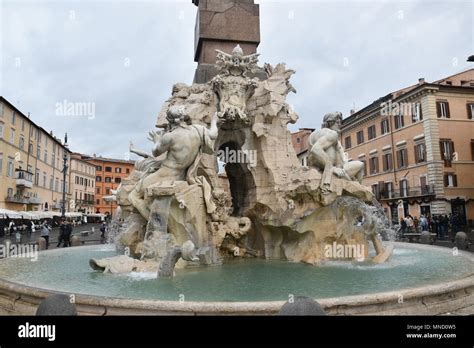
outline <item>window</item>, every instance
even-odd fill
[[[388,118],[381,121],[381,134],[384,135],[382,134],[387,134],[389,131],[389,120]]]
[[[301,143],[301,139],[298,137],[296,140],[297,144],[300,144]]]
[[[351,137],[349,136],[345,138],[345,149],[350,149],[351,147]]]
[[[374,139],[376,136],[376,130],[375,125],[371,125],[373,126],[368,127],[368,140]]]
[[[16,114],[14,110],[12,113],[12,117],[11,122],[14,126],[16,122]]]
[[[47,163],[48,155],[46,148],[44,151],[44,162]]]
[[[456,187],[458,186],[457,181],[457,175],[450,173],[444,175],[444,186],[447,187]]]
[[[404,127],[404,116],[402,115],[395,115],[394,117],[395,125],[395,129],[398,129]]]
[[[127,175],[128,174],[130,173],[130,169],[128,167],[126,170]]]
[[[49,185],[49,189],[52,190],[53,190],[53,179],[54,181],[52,174],[50,177]]]
[[[387,154],[383,154],[383,172],[390,171],[393,169],[393,163],[392,154],[390,153],[385,153]]]
[[[46,176],[46,172],[43,172],[43,187],[47,188],[46,187],[46,179],[47,181]]]
[[[2,174],[3,172],[3,155],[4,154],[0,153],[0,176],[4,174]]]
[[[109,195],[110,193],[110,188],[106,188],[106,194]]]
[[[407,149],[402,149],[397,151],[397,165],[398,169],[403,168],[408,166],[408,154]]]
[[[423,120],[422,113],[421,104],[419,103],[414,103],[412,109],[412,123],[414,123]]]
[[[426,160],[426,148],[424,143],[419,144],[415,145],[414,152],[415,150],[415,163],[419,163],[427,161]]]
[[[9,177],[13,177],[14,173],[14,165],[13,158],[9,157],[8,159],[7,170],[7,176]]]
[[[371,185],[372,191],[376,199],[379,199],[380,198],[378,184],[374,184],[372,186]]]
[[[39,186],[39,181],[40,171],[37,169],[36,168],[35,175],[35,185],[38,186]]]
[[[21,128],[23,133],[25,126],[25,122],[26,121],[22,120],[22,127]]]
[[[111,183],[112,182],[111,177],[105,177],[105,182],[107,183]]]
[[[443,161],[444,159],[444,164],[446,167],[450,167],[451,165],[452,160],[452,156],[454,152],[454,144],[452,140],[448,139],[444,139],[440,141],[440,147],[441,157]]]
[[[52,154],[51,165],[54,167],[56,163],[56,154],[53,152]]]
[[[33,153],[33,143],[31,143],[29,144],[28,153],[31,154]]]
[[[24,148],[24,136],[22,135],[20,135],[19,144],[19,148],[23,150]]]
[[[97,172],[98,171],[102,171],[102,166],[98,165],[96,167]]]
[[[15,136],[15,129],[13,128],[11,128],[10,137],[10,143],[14,144]]]
[[[37,151],[36,155],[37,159],[40,159],[41,157],[41,148],[39,144],[37,146]]]
[[[407,197],[408,195],[408,181],[405,179],[402,180],[401,179],[399,183],[400,187],[400,196],[403,197]]]
[[[471,151],[472,161],[474,161],[474,139],[471,139]]]
[[[467,113],[468,119],[473,119],[474,117],[474,103],[468,103],[467,106]]]
[[[99,186],[96,190],[96,193],[99,194],[100,194],[100,190]]]
[[[100,204],[100,200],[98,198],[96,201],[97,206],[98,205]]]
[[[437,117],[440,118],[450,118],[450,115],[449,106],[448,102],[436,102],[437,112]]]
[[[102,177],[100,176],[96,176],[96,182],[102,182]]]
[[[378,173],[379,169],[378,157],[371,157],[369,160],[369,165],[370,173],[371,175],[376,174]]]
[[[55,182],[55,186],[54,190],[57,191],[59,191],[59,180],[56,176]]]
[[[4,128],[3,124],[0,123],[0,138],[3,138],[3,132]]]
[[[115,173],[121,173],[121,168],[120,167],[116,167],[115,169]]]
[[[114,181],[116,182],[114,183],[121,183],[121,178],[120,177],[116,177]]]
[[[4,104],[2,103],[0,103],[0,117],[3,117],[4,115]]]
[[[387,198],[392,198],[393,194],[393,186],[392,182],[385,182],[384,185],[384,197]]]
[[[112,167],[105,167],[105,171],[108,172],[112,172]]]
[[[357,143],[358,145],[363,143],[364,141],[364,134],[362,130],[360,131],[358,131],[357,134]]]

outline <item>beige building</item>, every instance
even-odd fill
[[[87,161],[84,160],[82,155],[78,153],[71,153],[70,172],[70,191],[71,195],[70,208],[71,211],[86,213],[95,213],[94,203],[96,171],[96,167]]]
[[[394,221],[407,214],[418,217],[422,214],[458,214],[462,223],[472,225],[474,216],[474,68],[429,84],[421,78],[417,84],[389,94],[347,117],[343,122],[341,137],[341,142],[350,160],[360,160],[366,163],[366,175],[363,180],[363,184],[371,186],[378,199],[383,205],[388,216]]]
[[[63,179],[62,170],[63,164],[63,155],[65,151],[69,162],[70,152],[61,141],[35,123],[4,98],[0,96],[0,207],[11,210],[24,211],[61,210]],[[66,181],[66,191],[70,183]]]

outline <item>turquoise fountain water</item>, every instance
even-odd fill
[[[19,284],[69,293],[121,298],[178,301],[184,297],[187,301],[260,301],[287,300],[289,295],[300,295],[323,299],[323,298],[376,293],[423,286],[461,278],[474,272],[474,262],[464,256],[454,256],[451,250],[446,248],[421,249],[397,247],[389,261],[379,265],[364,263],[331,261],[317,266],[279,261],[269,261],[258,259],[242,259],[235,261],[229,261],[219,266],[193,268],[176,270],[176,276],[172,279],[156,279],[156,273],[105,274],[92,271],[88,264],[88,259],[112,256],[117,254],[114,247],[101,245],[54,250],[41,253],[37,261],[33,262],[29,259],[13,258],[0,261],[0,278]]]

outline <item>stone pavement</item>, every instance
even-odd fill
[[[101,243],[100,223],[87,223],[89,224],[78,225],[73,228],[72,236],[76,235],[87,245],[93,244],[97,244]],[[39,230],[28,235],[27,233],[22,234],[21,243],[25,244],[32,243],[36,243],[41,234]],[[50,233],[49,244],[49,249],[55,249],[56,247],[59,235],[59,227],[54,227]],[[9,236],[4,236],[0,237],[0,244],[5,244],[6,240],[10,240],[11,244],[16,244],[16,239],[14,235]]]

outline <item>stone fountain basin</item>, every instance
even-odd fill
[[[75,292],[51,290],[62,289],[59,282],[49,286],[34,286],[25,281],[18,281],[14,276],[8,277],[2,269],[8,259],[2,259],[0,263],[0,315],[34,315],[41,300],[50,295],[57,293],[73,294],[79,315],[258,315],[275,315],[286,301],[281,300],[275,301],[200,301],[189,300],[180,301],[128,298],[89,294],[78,288]],[[449,273],[449,280],[444,281],[438,280],[429,284],[389,291],[373,292],[369,283],[366,288],[370,293],[346,296],[316,298],[329,315],[430,315],[453,314],[474,314],[474,257],[471,253],[459,251],[457,262],[462,260],[457,266],[465,264],[465,268],[459,270],[459,278]],[[452,256],[452,249],[416,244],[394,243],[396,249],[411,250],[436,254],[437,257]],[[71,249],[62,249],[42,252],[38,257],[66,257],[68,253],[73,253],[80,248],[82,253],[95,250],[103,246],[87,246]],[[104,277],[117,276],[97,274],[93,281],[101,282]],[[52,273],[60,270],[62,263],[57,263],[58,270],[51,269]],[[84,259],[86,265],[88,260]]]

